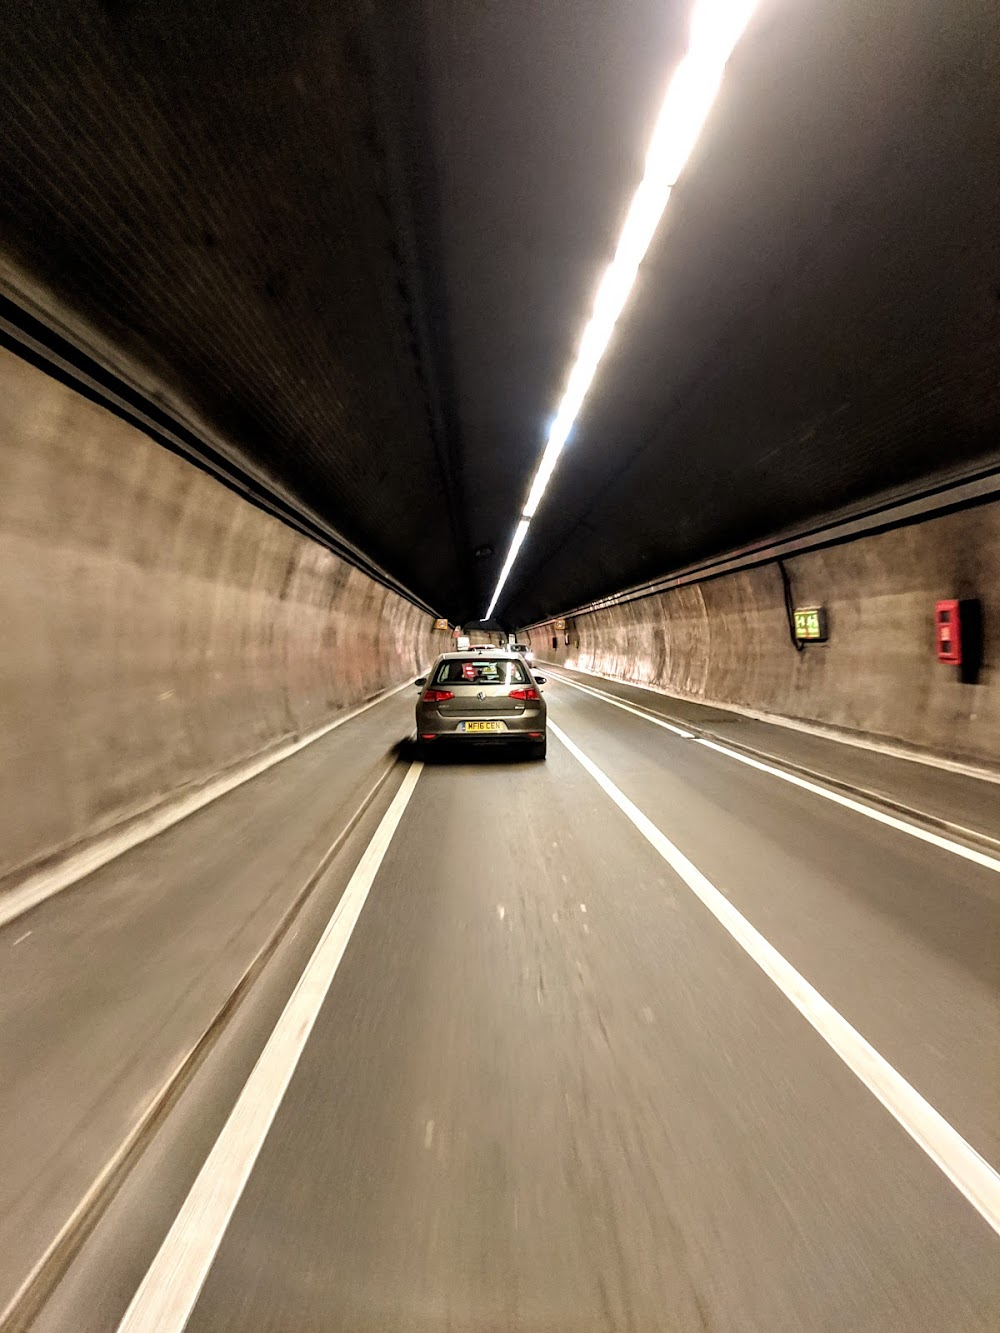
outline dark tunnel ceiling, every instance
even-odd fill
[[[0,64],[8,104],[0,137],[0,238],[16,261],[185,397],[311,507],[419,595],[458,620],[483,614],[603,266],[610,257],[670,68],[680,54],[692,0],[450,0],[236,4],[58,2],[8,6]],[[504,619],[523,624],[942,470],[994,455],[1000,394],[1000,8],[991,0],[763,0],[672,202],[510,582]]]

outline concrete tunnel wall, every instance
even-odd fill
[[[526,634],[539,658],[713,704],[733,705],[917,747],[946,757],[997,764],[1000,736],[1000,504],[987,504],[801,555],[785,561],[796,606],[826,606],[830,641],[797,651],[791,642],[779,567],[774,563],[660,593],[654,596],[575,617],[558,635],[551,623]],[[938,663],[935,652],[934,603],[951,597],[977,597],[981,600],[984,635],[982,668],[976,683],[962,683],[957,668]]]
[[[13,874],[323,722],[344,709],[416,674],[447,643],[426,613],[268,515],[113,415],[6,351],[0,350],[0,745],[0,877]]]

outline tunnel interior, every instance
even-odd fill
[[[981,0],[10,0],[0,51],[0,1333],[242,1333],[258,1329],[368,1333],[773,1333],[777,1330],[990,1333],[1000,1327],[1000,1100],[997,1093],[1000,911],[1000,6]]]
[[[20,281],[54,294],[71,324],[97,334],[195,411],[291,496],[454,623],[482,616],[565,377],[594,286],[636,179],[665,74],[684,48],[687,7],[642,0],[621,10],[595,2],[378,4],[120,4],[13,6],[0,59],[8,101],[1,164],[0,238]],[[987,4],[760,5],[651,251],[500,611],[511,629],[837,512],[996,460],[998,325],[996,16]]]

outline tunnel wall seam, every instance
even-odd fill
[[[378,581],[420,606],[420,599],[329,527],[244,451],[240,451],[182,402],[176,392],[60,304],[54,293],[37,285],[0,253],[0,300],[6,308],[0,311],[0,344],[150,436],[152,440],[202,469],[241,498],[322,545]]]

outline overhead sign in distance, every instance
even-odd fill
[[[827,621],[825,607],[808,607],[806,608],[796,608],[793,613],[795,638],[800,642],[823,642],[827,640]]]
[[[565,631],[566,627],[566,622],[565,618],[557,618],[554,623],[554,627],[557,632]]]

